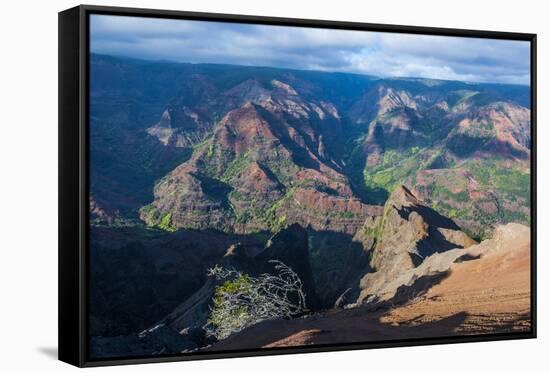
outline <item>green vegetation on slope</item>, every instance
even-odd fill
[[[417,171],[429,168],[437,159],[441,154],[441,150],[433,150],[425,148],[413,147],[403,151],[390,149],[384,152],[382,160],[379,165],[373,166],[366,166],[364,170],[364,180],[367,191],[370,195],[371,202],[379,204],[384,203],[386,198],[395,188],[404,183],[407,178],[413,177]]]
[[[172,228],[171,221],[172,213],[170,212],[166,214],[165,214],[160,221],[159,225],[157,226],[161,229],[169,232],[173,232],[177,230],[173,227]]]
[[[405,185],[422,190],[422,197],[438,212],[455,220],[468,234],[477,239],[489,238],[495,225],[513,222],[530,224],[529,208],[530,204],[530,173],[520,164],[507,162],[500,158],[471,158],[461,162],[452,161],[447,158],[442,164],[441,160],[446,158],[443,148],[426,148],[412,147],[405,150],[390,149],[384,152],[378,165],[364,167],[364,181],[367,192],[367,200],[371,203],[382,204],[396,187]],[[492,123],[488,122],[481,129],[485,132],[479,136],[489,136],[494,129]],[[424,174],[422,184],[417,183],[417,175],[419,171],[433,169],[436,173]],[[369,236],[376,235],[373,228],[371,232],[364,232]],[[470,188],[475,193],[470,195]]]
[[[520,198],[530,204],[530,173],[524,171],[516,167],[504,167],[498,159],[494,158],[485,160],[473,160],[465,163],[465,167],[472,173],[477,181],[484,186],[493,187],[497,190],[504,193],[513,200]]]
[[[494,225],[515,222],[526,224],[530,224],[530,174],[518,166],[507,165],[501,160],[494,158],[492,159],[471,159],[457,166],[457,172],[453,175],[452,168],[439,177],[435,177],[428,185],[424,186],[424,190],[429,192],[425,197],[435,210],[453,219],[471,236],[479,240],[489,238],[492,234]],[[471,174],[464,174],[464,169]],[[473,195],[467,189],[471,188]]]

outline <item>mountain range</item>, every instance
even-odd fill
[[[530,90],[525,86],[463,83],[422,79],[378,79],[370,76],[238,66],[155,63],[92,55],[92,116],[91,120],[92,194],[99,218],[140,219],[148,225],[171,230],[182,228],[202,229],[211,228],[228,232],[247,233],[265,230],[274,231],[281,225],[297,222],[304,225],[354,234],[368,216],[380,215],[380,207],[398,184],[408,185],[438,210],[454,219],[474,237],[483,237],[497,224],[512,221],[529,222]],[[115,72],[117,81],[113,89],[111,77]]]

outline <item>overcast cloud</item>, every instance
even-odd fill
[[[417,77],[478,82],[530,84],[530,54],[528,42],[370,32],[243,24],[98,15],[92,15],[90,28],[91,52],[153,60],[167,60],[179,62],[232,64],[347,72],[376,75],[382,77]]]

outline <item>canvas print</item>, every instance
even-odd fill
[[[90,18],[89,91],[89,120],[90,232],[88,301],[88,351],[91,359],[138,357],[375,342],[441,337],[527,332],[531,331],[531,149],[530,42],[522,41],[159,18],[91,14]]]

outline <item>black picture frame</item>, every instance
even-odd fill
[[[99,6],[81,5],[59,13],[59,175],[59,360],[81,367],[223,358],[378,348],[536,338],[536,221],[536,176],[536,109],[537,105],[536,50],[536,34],[377,24],[335,21],[253,16]],[[88,320],[88,267],[89,211],[88,194],[89,166],[88,162],[89,136],[88,118],[89,108],[89,18],[91,14],[119,15],[162,18],[308,27],[382,32],[515,40],[528,41],[531,46],[531,219],[531,332],[492,334],[477,336],[458,336],[316,346],[286,347],[264,350],[243,350],[231,352],[201,352],[182,355],[134,358],[91,360],[88,356],[87,324]]]

